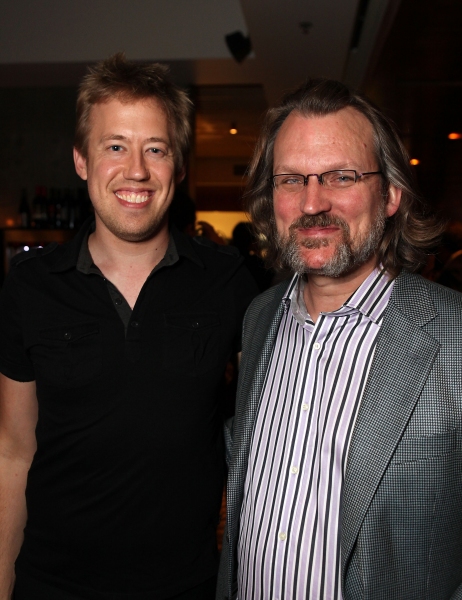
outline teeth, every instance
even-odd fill
[[[141,203],[147,201],[149,197],[149,194],[126,193],[116,192],[115,194],[118,198],[131,203]]]

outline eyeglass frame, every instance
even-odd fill
[[[355,176],[354,182],[350,185],[345,186],[346,188],[351,187],[361,178],[366,175],[377,174],[383,175],[383,172],[381,171],[368,172],[360,173],[353,169],[337,169],[317,174],[308,174],[305,176],[301,174],[297,173],[279,173],[272,176],[268,179],[274,189],[276,189],[275,178],[286,175],[287,176],[294,176],[303,178],[303,187],[308,187],[309,177],[314,176],[316,177],[319,184],[326,187],[323,181],[323,176],[332,173],[353,172]],[[300,190],[295,190],[289,193],[296,193],[301,191],[301,187]],[[343,189],[341,188],[327,188],[328,189]]]

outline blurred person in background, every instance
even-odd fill
[[[246,266],[258,285],[259,291],[263,292],[271,286],[274,275],[273,270],[266,268],[263,260],[258,253],[257,248],[257,244],[249,222],[240,222],[233,228],[231,244],[238,249],[244,260]]]
[[[440,284],[462,292],[462,224],[459,220],[449,223],[445,231],[439,253],[438,254],[439,263],[441,266],[437,275],[436,280]]]

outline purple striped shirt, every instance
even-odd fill
[[[238,548],[238,600],[341,600],[339,519],[342,487],[350,438],[374,353],[376,339],[393,286],[388,276],[375,269],[339,310],[320,314],[315,325],[307,313],[303,299],[303,278],[294,277],[283,300],[285,311],[281,321],[265,381],[252,439],[241,516],[241,524]]]

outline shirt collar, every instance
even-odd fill
[[[394,282],[390,275],[380,266],[373,270],[352,295],[345,302],[340,308],[329,313],[321,313],[336,316],[344,316],[360,312],[367,318],[376,323],[380,320],[390,297]],[[303,291],[305,284],[305,279],[297,273],[292,279],[288,288],[282,300],[286,313],[290,308],[295,319],[302,324],[311,319],[307,311],[303,297]]]
[[[357,310],[372,321],[376,323],[380,320],[383,314],[384,306],[388,303],[394,283],[394,279],[380,266],[375,268],[372,272],[366,279],[345,303],[344,306]]]
[[[95,229],[95,222],[93,216],[86,220],[77,234],[65,247],[63,251],[51,268],[51,272],[63,272],[73,268],[76,268],[84,273],[99,272],[93,263],[88,247],[88,237]],[[196,263],[199,267],[204,268],[204,264],[196,252],[190,239],[185,235],[180,233],[173,224],[170,230],[169,242],[166,253],[162,261],[162,266],[168,266],[178,262],[180,255]]]

